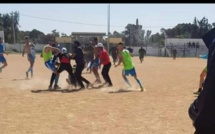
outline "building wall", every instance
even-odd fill
[[[118,44],[116,43],[122,42],[122,38],[109,38],[109,43]],[[108,38],[106,38],[105,40],[107,43]]]
[[[59,43],[71,43],[72,41],[72,37],[68,36],[69,37],[55,37],[55,41]]]

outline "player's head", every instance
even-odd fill
[[[99,51],[103,50],[104,47],[102,43],[97,43],[99,44],[95,45],[95,49],[96,47]]]
[[[93,44],[96,45],[98,44],[98,40],[97,37],[94,37],[93,40]]]
[[[28,45],[29,41],[29,36],[25,36],[24,39],[25,43],[27,43]]]
[[[75,42],[74,40],[73,47],[80,47],[81,46],[80,42],[76,40]]]
[[[124,44],[121,42],[119,42],[117,46],[117,48],[120,52],[121,51],[124,49]]]
[[[0,39],[0,43],[4,42],[3,41],[1,36]]]
[[[141,49],[143,49],[142,46]]]
[[[67,53],[67,50],[64,46],[61,51],[62,51],[63,54]]]

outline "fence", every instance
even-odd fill
[[[205,54],[208,53],[208,50],[206,46],[202,45],[201,45],[198,47],[190,47],[186,45],[167,45],[166,48],[166,52],[164,47],[160,47],[152,46],[143,47],[146,51],[146,55],[149,56],[172,56],[172,50],[176,49],[177,51],[177,57],[195,57],[201,54]],[[5,43],[5,47],[6,51],[21,52],[22,52],[24,44],[11,44]],[[134,46],[136,47],[131,47],[133,50],[133,55],[138,57],[139,53],[140,46]],[[40,53],[42,50],[45,44],[37,44],[35,45],[38,53]],[[60,43],[61,47],[66,47],[69,53],[70,52],[72,51],[72,48],[70,44],[61,44]]]
[[[171,44],[171,45],[166,46],[168,52],[169,51],[171,54],[172,56],[172,52],[175,48],[177,51],[177,56],[180,57],[197,57],[199,55],[203,54],[207,54],[208,52],[208,50],[206,46],[204,45],[194,46],[190,46],[186,44],[182,45],[175,45]]]

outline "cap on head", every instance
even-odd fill
[[[67,53],[67,49],[64,47],[63,46],[62,51],[63,54]]]
[[[95,45],[95,47],[99,47],[102,48],[104,47],[102,43],[97,43],[99,44]]]
[[[24,38],[25,40],[29,39],[29,36],[25,36]]]

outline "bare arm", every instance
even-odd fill
[[[24,45],[22,55],[24,57],[26,45]]]
[[[71,56],[72,59],[74,59],[76,55],[75,53],[72,53]]]
[[[119,60],[117,65],[114,66],[116,67],[120,65],[123,61],[123,58],[121,54],[119,54],[118,58],[119,56]]]
[[[49,46],[46,46],[44,51],[47,53],[50,51],[55,52],[62,54],[62,51],[61,53],[60,49]]]
[[[57,48],[51,47],[51,49],[54,53],[55,52],[62,54],[61,50]]]

